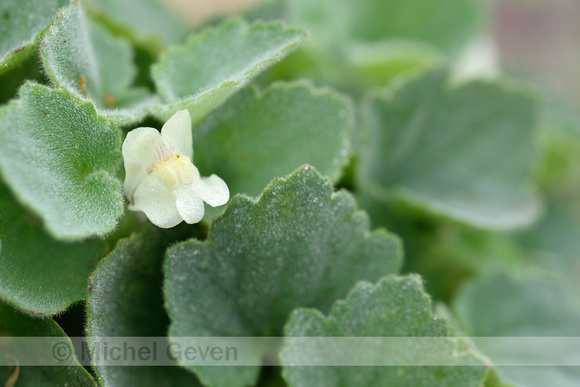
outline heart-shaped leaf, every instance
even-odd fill
[[[220,336],[281,336],[283,326],[292,309],[301,306],[316,307],[327,312],[335,300],[344,297],[357,280],[377,281],[383,275],[396,272],[400,264],[401,252],[398,239],[382,230],[370,232],[367,214],[357,211],[352,197],[343,191],[333,195],[330,182],[324,179],[309,166],[301,168],[287,178],[275,180],[262,194],[258,202],[240,195],[231,201],[224,215],[213,221],[208,242],[191,241],[175,246],[168,251],[165,267],[165,297],[171,321],[170,337]],[[191,367],[205,384],[240,386],[255,383],[259,371],[257,367],[195,367]],[[255,356],[259,359],[262,355],[257,348]]]
[[[92,104],[59,90],[52,90],[38,84],[26,83],[20,89],[19,98],[0,110],[0,170],[5,180],[21,201],[40,215],[49,231],[57,237],[70,239],[105,234],[115,228],[117,219],[123,212],[123,198],[120,191],[120,182],[113,177],[121,163],[120,136],[118,131],[109,127],[105,119],[97,114]]]
[[[203,121],[194,131],[195,164],[204,175],[215,173],[227,182],[231,194],[242,193],[254,196],[259,195],[263,189],[273,178],[286,175],[302,165],[309,164],[322,174],[336,180],[340,175],[349,151],[349,136],[352,130],[354,115],[350,101],[330,89],[317,89],[307,83],[282,84],[278,83],[261,93],[250,87],[238,93]]]
[[[51,23],[60,9],[68,4],[70,0],[6,0],[0,3],[0,46],[0,74],[20,63],[27,57],[34,52],[46,27]]]
[[[191,36],[185,45],[172,47],[163,54],[159,62],[152,69],[152,76],[159,92],[165,100],[165,105],[153,107],[151,112],[164,121],[170,118],[177,110],[188,109],[195,124],[213,109],[220,105],[231,95],[259,73],[279,60],[304,40],[306,32],[295,29],[289,29],[278,23],[263,24],[258,22],[250,26],[238,19],[225,22],[218,27],[210,28]]]
[[[493,365],[497,360],[500,366],[494,368],[502,380],[516,386],[537,387],[553,384],[564,387],[576,386],[580,377],[580,367],[562,366],[546,366],[558,361],[550,353],[559,354],[563,349],[549,345],[549,341],[529,347],[514,345],[498,345],[501,341],[490,340],[486,338],[513,338],[520,337],[548,339],[552,337],[560,338],[568,336],[578,337],[580,333],[580,310],[566,291],[557,285],[538,278],[518,278],[505,274],[494,274],[474,280],[464,286],[454,301],[454,311],[461,328],[472,337],[475,344],[490,360]],[[544,366],[501,366],[503,360],[507,360],[508,364],[527,364]],[[577,348],[571,348],[569,359],[577,358]]]
[[[537,102],[530,94],[508,84],[500,83],[472,82],[457,86],[449,86],[445,72],[435,71],[410,81],[393,91],[388,91],[369,100],[364,109],[366,135],[360,152],[359,187],[380,200],[394,200],[425,212],[448,218],[474,226],[491,229],[508,229],[528,225],[538,217],[540,204],[533,187],[533,168],[536,150],[534,141],[537,113]]]
[[[73,302],[85,298],[87,294],[87,280],[97,263],[106,252],[106,243],[101,240],[92,240],[70,243],[56,241],[47,234],[39,220],[28,213],[16,202],[5,185],[0,182],[0,297],[24,310],[36,314],[55,314],[65,309]]]
[[[143,118],[145,114],[145,107],[154,103],[154,98],[149,96],[149,92],[143,88],[130,87],[138,70],[132,61],[133,52],[129,42],[114,36],[104,28],[87,18],[78,5],[74,4],[59,15],[56,21],[48,30],[41,46],[41,52],[47,72],[55,84],[85,100],[89,100],[95,104],[100,114],[117,123],[124,124],[135,122]]]
[[[320,386],[324,385],[365,386],[373,385],[390,386],[481,386],[486,373],[483,361],[471,352],[459,350],[458,343],[455,339],[430,340],[448,335],[447,321],[432,314],[430,298],[423,292],[420,278],[416,276],[402,277],[387,277],[375,285],[364,282],[359,284],[350,292],[345,300],[334,305],[327,318],[317,311],[310,309],[299,309],[294,311],[285,329],[287,337],[313,337],[313,342],[318,338],[362,337],[377,338],[427,338],[423,340],[415,340],[415,345],[402,345],[407,353],[397,349],[397,358],[404,359],[412,364],[414,358],[418,364],[427,352],[427,359],[436,360],[441,364],[462,364],[459,366],[399,366],[363,367],[289,366],[296,362],[312,364],[321,361],[333,354],[321,347],[318,351],[311,346],[312,342],[291,341],[282,349],[281,357],[284,368],[284,375],[290,386]],[[352,347],[350,351],[366,356],[370,350],[364,351],[364,343]],[[311,363],[304,357],[311,356]]]
[[[7,387],[16,386],[65,386],[69,385],[80,386],[97,386],[93,378],[86,369],[81,366],[74,355],[73,344],[59,325],[51,318],[36,318],[15,310],[10,306],[0,301],[0,335],[3,340],[0,343],[0,352],[3,356],[2,363],[12,364],[12,367],[0,367],[0,379]],[[18,346],[15,348],[16,354],[11,351],[10,338],[5,336],[11,336],[21,341],[29,337],[31,341],[24,341],[27,345]],[[24,365],[39,362],[54,365],[46,366],[41,365],[29,366]],[[30,343],[35,343],[38,348],[33,347]],[[54,366],[55,362],[60,366]]]
[[[150,226],[144,234],[137,234],[119,241],[115,249],[99,266],[90,280],[90,292],[88,300],[88,314],[87,333],[91,350],[95,349],[95,342],[112,337],[166,337],[169,320],[163,307],[162,282],[163,276],[161,268],[166,247],[171,243],[188,238],[191,225],[169,231],[161,230]],[[93,355],[94,365],[99,379],[105,386],[153,385],[176,386],[195,386],[199,384],[193,374],[179,367],[143,366],[138,367],[116,366],[104,366],[105,358]],[[98,348],[104,348],[102,342]]]

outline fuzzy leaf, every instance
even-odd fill
[[[148,99],[148,91],[142,88],[132,88],[131,84],[136,74],[136,68],[132,60],[133,52],[129,42],[113,36],[102,27],[86,18],[78,5],[73,5],[61,13],[54,24],[48,30],[41,48],[41,52],[47,72],[55,84],[75,94],[80,98],[94,102],[99,112],[115,122],[126,124],[140,120],[145,114],[144,106],[154,102]]]
[[[540,141],[542,149],[537,178],[540,186],[548,193],[558,197],[573,197],[578,195],[580,184],[580,117],[572,113],[562,112],[549,112],[549,121],[545,123],[540,134]]]
[[[521,337],[580,336],[580,309],[574,305],[567,293],[557,286],[536,278],[515,278],[503,274],[484,277],[468,283],[459,293],[454,303],[455,314],[462,329],[473,337],[473,341],[484,354],[492,361],[505,355],[496,347],[487,345],[486,337]],[[536,387],[549,385],[568,386],[577,386],[580,379],[580,367],[525,367],[508,366],[494,368],[502,379],[516,386]],[[519,360],[534,359],[534,355],[550,349],[534,348],[536,354],[525,351],[519,353]],[[550,357],[544,356],[544,361],[550,361]],[[477,336],[485,337],[479,342]],[[509,349],[518,351],[516,347]]]
[[[91,288],[88,301],[88,322],[87,332],[91,349],[95,340],[114,336],[137,337],[142,336],[163,337],[167,334],[168,318],[163,307],[162,284],[163,275],[161,269],[165,249],[168,244],[187,237],[183,227],[167,232],[150,226],[144,234],[134,235],[119,242],[114,250],[99,266],[90,280]],[[148,367],[104,366],[99,363],[100,359],[93,356],[97,373],[101,382],[107,386],[149,385],[154,386],[194,386],[199,384],[194,375],[179,367]]]
[[[471,37],[476,34],[480,27],[482,10],[482,6],[478,0],[445,0],[434,2],[430,0],[366,0],[358,2],[350,2],[354,7],[354,13],[351,34],[355,40],[374,42],[384,39],[409,39],[430,43],[446,52],[455,53],[460,50]]]
[[[276,84],[262,93],[252,88],[245,89],[233,97],[222,107],[206,118],[194,132],[195,163],[204,176],[214,172],[226,181],[232,195],[240,192],[256,197],[273,178],[286,175],[305,163],[312,165],[322,174],[336,180],[340,175],[342,166],[346,163],[349,145],[348,140],[353,124],[353,109],[348,100],[328,89],[317,89],[306,83]]]
[[[295,29],[288,29],[277,23],[264,24],[256,23],[250,26],[240,20],[229,20],[214,28],[210,28],[191,36],[185,45],[172,47],[163,54],[159,62],[152,67],[152,75],[157,88],[167,104],[152,108],[152,114],[165,121],[180,109],[188,109],[195,124],[212,110],[221,104],[231,95],[259,73],[279,60],[304,40],[305,32]]]
[[[367,131],[359,167],[359,182],[362,189],[382,200],[395,200],[423,211],[482,228],[495,229],[508,229],[528,225],[539,215],[539,200],[533,189],[532,177],[536,147],[534,141],[537,111],[536,101],[527,93],[505,84],[473,82],[457,86],[448,86],[445,72],[432,72],[408,82],[393,92],[372,98],[364,109]]]
[[[31,313],[38,314],[54,314],[65,309],[73,302],[85,298],[87,291],[87,280],[95,266],[106,252],[106,246],[104,241],[93,240],[71,243],[58,242],[50,237],[37,219],[30,215],[18,204],[4,185],[0,182],[0,297]]]
[[[123,198],[120,192],[120,182],[113,177],[121,161],[120,140],[118,131],[111,129],[104,118],[96,114],[93,105],[59,90],[51,90],[41,85],[26,83],[20,88],[20,99],[11,101],[9,105],[0,110],[0,170],[5,180],[21,201],[40,215],[51,233],[60,238],[80,238],[95,234],[103,235],[115,228],[116,220],[123,212]]]
[[[407,40],[427,43],[446,52],[455,53],[478,31],[481,23],[481,6],[477,0],[443,0],[436,2],[428,0],[364,0],[355,2],[347,0],[323,0],[314,2],[306,0],[288,0],[286,10],[288,22],[306,29],[313,34],[313,41],[317,41],[327,47],[340,46],[347,46],[349,42],[367,43],[371,44],[388,40]]]
[[[67,5],[70,0],[5,0],[0,3],[0,45],[0,74],[16,65],[28,56],[33,53],[41,36],[45,28],[51,23],[59,9]]]
[[[15,368],[0,367],[0,380],[8,386],[93,386],[97,385],[91,375],[78,362],[73,355],[72,358],[64,361],[62,366],[20,366],[13,385],[8,383],[9,378],[14,378]],[[25,337],[36,337],[40,339],[45,337],[60,338],[65,341],[56,341],[62,345],[66,345],[65,349],[60,346],[60,350],[73,351],[73,345],[59,325],[52,318],[35,318],[18,311],[0,301],[0,336]],[[10,358],[10,352],[5,352],[5,348],[0,348],[0,353],[7,358],[3,362]],[[24,362],[25,358],[19,361]]]
[[[285,179],[275,180],[262,194],[257,203],[241,195],[233,199],[222,217],[217,218],[212,225],[209,238],[207,242],[191,241],[175,246],[168,251],[165,267],[165,293],[167,306],[171,320],[170,337],[199,336],[281,336],[283,326],[291,310],[299,306],[309,306],[328,311],[335,300],[346,295],[351,286],[359,279],[375,281],[383,275],[396,272],[400,263],[400,246],[397,238],[383,231],[370,232],[367,214],[357,211],[352,197],[344,192],[333,194],[330,182],[322,178],[309,166],[301,168]],[[192,367],[206,385],[247,385],[255,382],[259,372],[257,368]]]
[[[156,0],[84,0],[83,4],[89,12],[115,32],[129,37],[135,43],[154,52],[158,51],[165,44],[178,42],[185,37],[186,27],[185,22],[168,6],[167,2]]]
[[[572,294],[576,295],[577,300],[580,300],[580,284],[578,280],[580,276],[580,215],[577,207],[560,200],[549,203],[545,214],[539,222],[532,228],[523,233],[518,234],[518,240],[524,248],[528,259],[535,267],[552,276],[556,277],[561,285],[569,286]]]
[[[425,337],[430,338],[447,336],[449,331],[446,321],[432,314],[430,299],[423,290],[420,278],[416,276],[388,277],[383,279],[376,285],[364,282],[357,285],[348,295],[345,301],[336,303],[327,318],[317,311],[310,309],[299,309],[293,312],[285,328],[285,335],[291,337]],[[481,386],[486,373],[483,362],[472,353],[458,350],[458,343],[450,338],[448,341],[439,341],[436,348],[440,354],[440,359],[455,359],[470,366],[445,367],[441,366],[406,367],[363,367],[284,366],[284,375],[290,386],[367,386],[371,385],[392,386]],[[309,354],[313,360],[318,360],[324,353],[308,352],[297,341],[292,341],[281,352],[282,364],[288,364]],[[420,358],[421,348],[416,348],[415,352],[408,354],[410,358]]]
[[[430,0],[362,0],[358,1],[344,0],[277,0],[259,3],[258,7],[245,14],[246,20],[285,20],[288,24],[308,31],[311,36],[304,48],[267,74],[268,79],[286,79],[315,78],[320,82],[338,86],[342,89],[358,94],[364,93],[367,89],[386,84],[399,76],[416,74],[456,56],[482,29],[485,13],[480,0],[442,0],[434,2]]]

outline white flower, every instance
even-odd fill
[[[174,114],[163,126],[161,132],[153,128],[141,127],[128,132],[122,148],[126,173],[124,188],[129,204],[129,210],[144,212],[152,223],[162,228],[174,227],[184,220],[190,224],[199,222],[204,216],[204,201],[214,207],[225,204],[229,199],[229,190],[224,181],[214,174],[207,178],[200,176],[198,169],[192,164],[193,152],[191,124],[190,116],[187,110],[181,110]]]

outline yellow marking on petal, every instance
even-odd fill
[[[152,168],[148,170],[148,175],[154,172],[157,172],[167,167],[171,164],[176,161],[181,157],[184,157],[189,158],[186,156],[178,154],[174,156],[160,161],[154,164]]]

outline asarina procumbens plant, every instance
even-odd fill
[[[580,333],[579,240],[580,123],[576,114],[542,104],[550,92],[503,76],[485,5],[477,0],[264,1],[231,18],[214,19],[193,32],[167,4],[153,0],[3,0],[0,9],[0,382],[12,387],[46,385],[171,386],[579,386],[578,346],[570,345]]]

